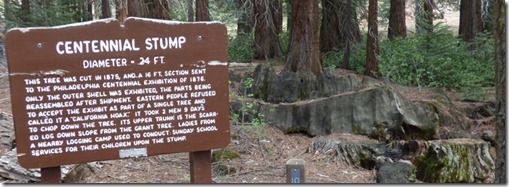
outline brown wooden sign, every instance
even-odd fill
[[[19,163],[25,168],[43,168],[83,162],[182,152],[208,150],[228,146],[230,139],[228,93],[227,38],[226,26],[216,22],[187,23],[138,18],[128,18],[122,27],[117,20],[111,19],[47,28],[11,29],[6,36],[6,46],[11,88],[12,106]]]

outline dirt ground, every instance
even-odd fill
[[[306,161],[306,183],[375,183],[375,171],[349,166],[342,162],[333,162],[316,156],[311,153],[306,153],[307,147],[313,139],[300,135],[285,135],[278,130],[271,127],[261,127],[257,128],[232,126],[232,135],[238,135],[239,139],[233,139],[228,147],[239,153],[241,158],[229,160],[222,160],[213,164],[213,171],[212,180],[216,183],[286,183],[285,168],[285,163],[292,158],[302,159]],[[141,158],[99,162],[103,166],[99,172],[83,181],[87,183],[189,183],[190,174],[189,169],[189,157],[187,153],[179,153]],[[219,165],[226,166],[231,173],[226,175],[221,175],[218,171]]]

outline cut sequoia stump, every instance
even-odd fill
[[[438,138],[438,119],[431,106],[423,103],[412,102],[402,97],[400,93],[378,80],[369,77],[352,74],[336,75],[334,69],[326,69],[321,75],[316,76],[311,73],[307,74],[301,74],[290,72],[284,72],[278,75],[274,67],[264,64],[256,67],[253,72],[253,87],[249,89],[245,88],[240,88],[241,93],[251,94],[260,100],[235,99],[230,98],[231,111],[243,112],[242,107],[247,102],[253,102],[252,110],[263,114],[265,121],[288,133],[301,132],[313,136],[330,134],[339,132],[363,135],[385,140],[416,139],[430,140]],[[239,113],[238,116],[246,116]]]
[[[380,143],[375,140],[369,140],[353,141],[337,139],[322,138],[314,141],[309,145],[307,152],[312,153],[316,155],[321,155],[330,160],[337,161],[342,161],[347,163],[351,165],[359,166],[368,169],[373,169],[376,165],[376,157],[384,155],[385,149],[385,145]]]
[[[380,159],[386,159],[391,161],[410,160],[416,167],[416,178],[424,182],[433,183],[488,183],[493,181],[494,175],[495,163],[489,149],[489,143],[482,140],[476,139],[456,139],[429,141],[418,141],[414,140],[406,141],[394,141],[388,144],[383,143],[370,139],[366,139],[350,138],[350,140],[344,138],[330,137],[315,139],[308,147],[308,152],[317,156],[335,161],[339,161],[369,169],[372,169]]]
[[[430,141],[424,142],[425,148],[424,153],[416,159],[417,173],[417,178],[425,182],[434,183],[457,183],[461,182],[472,183],[488,182],[494,179],[494,175],[495,163],[493,157],[490,153],[488,143],[484,141],[475,139],[449,139],[451,140]]]

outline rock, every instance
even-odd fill
[[[492,144],[490,145],[495,145],[495,137],[493,132],[491,131],[486,130],[488,131],[483,131],[482,134],[481,138],[485,141],[489,142]]]
[[[212,163],[217,162],[221,160],[227,160],[231,159],[240,158],[240,155],[234,151],[230,148],[226,148],[222,149],[216,150],[212,152]]]
[[[416,168],[410,161],[406,160],[399,160],[399,161],[391,163],[392,162],[384,162],[379,165],[377,165],[377,174],[376,172],[377,183],[390,183],[394,184],[405,183],[412,183],[416,181]]]
[[[494,178],[495,163],[489,149],[488,143],[481,140],[471,139],[453,139],[449,140],[441,140],[424,142],[425,146],[425,150],[414,162],[417,167],[417,178],[425,182],[434,183],[461,183],[459,182],[471,183],[488,182]]]
[[[352,141],[326,138],[322,138],[312,142],[308,147],[307,153],[312,153],[316,155],[320,155],[324,156],[328,159],[335,161],[343,161],[351,165],[359,166],[368,169],[373,169],[376,165],[376,158],[384,154],[385,150],[385,146],[377,141],[375,140]]]

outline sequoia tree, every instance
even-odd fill
[[[209,1],[207,0],[196,0],[196,15],[195,20],[198,21],[209,21],[211,20],[209,14]]]
[[[463,40],[467,41],[471,41],[475,37],[478,32],[482,32],[483,28],[482,17],[482,5],[481,0],[461,0],[460,7],[460,13],[459,34]]]
[[[506,3],[502,0],[495,0],[495,22],[494,29],[495,45],[496,74],[495,79],[496,99],[497,103],[496,128],[497,133],[496,138],[496,159],[495,182],[498,183],[506,183],[506,170],[507,166],[506,161],[506,121],[506,95],[507,91],[506,84],[507,71],[506,58],[506,18],[507,18],[506,11]]]
[[[322,17],[320,29],[320,48],[322,53],[326,53],[330,51],[341,49],[348,44],[356,43],[360,41],[360,31],[355,9],[352,4],[352,0],[340,1],[322,0]]]
[[[342,1],[322,0],[322,18],[320,30],[320,49],[322,53],[326,53],[332,51],[340,49],[342,45],[342,39],[340,29],[341,31],[341,23],[344,19],[341,17],[342,7]]]
[[[379,69],[378,64],[376,57],[377,57],[379,53],[378,34],[378,23],[377,19],[378,15],[378,9],[377,0],[369,0],[368,17],[368,24],[366,56],[366,64],[364,74],[373,77],[377,77],[379,73]]]
[[[101,9],[102,15],[101,13],[101,18],[108,18],[112,17],[110,2],[109,0],[101,0]]]
[[[282,57],[282,53],[279,40],[278,35],[281,29],[280,22],[278,15],[281,14],[281,9],[274,6],[280,6],[281,1],[277,0],[275,1],[280,3],[275,3],[269,0],[254,0],[255,26],[255,59],[265,59],[278,58]]]
[[[314,0],[290,0],[291,7],[290,21],[291,19],[290,42],[286,62],[284,67],[285,71],[300,72],[311,72],[317,75],[321,74],[323,71],[322,65],[320,60],[319,27],[319,14],[318,1]]]
[[[392,39],[393,38],[397,36],[401,36],[403,37],[407,35],[405,12],[405,1],[407,0],[391,0],[390,3],[389,25],[388,30],[388,38]]]

